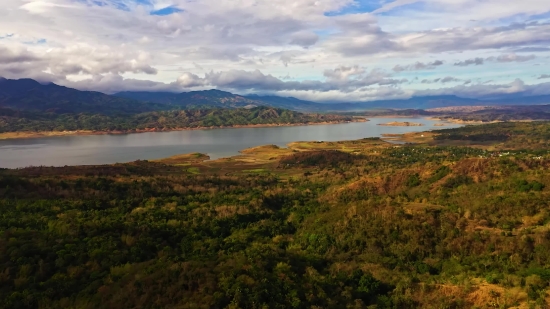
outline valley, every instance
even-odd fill
[[[268,1],[172,0],[3,0],[0,11],[0,309],[550,309],[550,0],[286,0]]]
[[[92,308],[99,306],[204,308],[236,306],[241,308],[261,306],[306,308],[317,307],[346,308],[350,306],[380,308],[490,308],[497,304],[506,308],[544,307],[548,302],[548,220],[550,148],[547,122],[484,124],[483,125],[404,135],[409,144],[395,145],[376,138],[342,141],[293,142],[284,147],[269,145],[246,149],[236,156],[211,160],[206,154],[194,153],[155,160],[109,165],[24,168],[0,170],[0,205],[5,213],[0,220],[0,281],[0,296],[9,308],[36,306],[47,308],[71,307]]]

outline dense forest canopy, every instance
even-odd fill
[[[550,124],[541,122],[478,126],[434,132],[433,144],[393,145],[376,138],[344,142],[296,142],[285,148],[266,146],[243,151],[243,155],[211,162],[198,153],[154,162],[141,161],[125,164],[57,168],[41,167],[0,171],[0,308],[421,308],[546,308],[550,278],[550,210],[550,152],[546,137]],[[490,150],[484,142],[470,136],[503,137],[494,141],[507,150]],[[528,147],[522,147],[521,140],[530,141]]]
[[[202,91],[178,94],[170,93],[135,93],[117,96],[88,91],[81,91],[53,84],[42,84],[30,79],[12,80],[0,79],[0,133],[17,132],[99,131],[104,132],[122,131],[127,132],[149,130],[168,130],[205,127],[226,127],[246,125],[286,124],[298,124],[352,121],[352,117],[346,116],[313,114],[304,114],[285,109],[263,106],[270,104],[217,90]],[[147,99],[152,95],[162,98],[157,102],[151,102]]]
[[[63,114],[13,110],[0,108],[0,133],[7,132],[22,132],[73,131],[80,130],[103,131],[125,131],[153,129],[158,130],[167,130],[206,127],[212,127],[271,124],[301,124],[327,122],[337,122],[352,121],[352,117],[346,116],[315,114],[304,114],[288,110],[265,107],[257,107],[248,109],[206,109],[157,111],[137,114],[113,116],[111,115],[82,113],[78,114]]]

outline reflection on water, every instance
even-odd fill
[[[246,128],[143,133],[137,134],[115,135],[69,136],[30,139],[8,140],[0,141],[0,168],[11,168],[43,165],[50,166],[104,164],[162,158],[178,154],[197,152],[206,153],[213,159],[235,155],[239,150],[260,145],[272,144],[283,146],[294,141],[327,141],[350,140],[372,137],[377,137],[384,133],[402,133],[443,128],[434,126],[437,121],[420,118],[373,118],[370,122],[360,123],[350,123],[331,125],[318,125],[287,127]],[[406,121],[424,123],[423,127],[396,127],[378,126],[377,124],[394,121]],[[447,128],[460,126],[451,124]]]

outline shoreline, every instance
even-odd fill
[[[366,115],[363,117],[374,118],[394,118],[413,119],[426,119],[431,116],[423,115],[378,115],[372,116]]]
[[[455,118],[450,118],[430,117],[426,117],[426,119],[450,123],[453,124],[472,125],[498,123],[503,121],[495,121],[485,122],[481,121],[463,120]]]
[[[377,125],[380,126],[385,126],[402,127],[420,127],[425,125],[421,123],[407,122],[390,122],[388,123],[382,123]]]
[[[0,140],[20,139],[43,138],[50,137],[73,136],[107,135],[114,135],[133,134],[157,132],[167,132],[184,131],[205,130],[227,129],[248,128],[280,127],[308,126],[313,125],[326,125],[341,124],[359,122],[368,122],[368,118],[355,118],[350,121],[330,121],[310,123],[297,123],[275,124],[255,124],[228,126],[206,127],[183,128],[163,129],[154,128],[150,129],[138,129],[119,131],[121,130],[107,131],[77,130],[75,131],[49,131],[31,132],[25,131],[0,133]]]

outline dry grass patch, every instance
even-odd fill
[[[467,301],[478,308],[529,308],[528,303],[527,294],[520,288],[516,288],[506,289],[500,286],[493,284],[483,283],[478,285],[474,286],[473,291],[468,294],[466,298]]]
[[[186,164],[188,165],[194,163],[200,163],[204,161],[211,159],[208,155],[200,153],[192,153],[190,154],[185,154],[177,155],[170,157],[162,159],[157,160],[153,160],[152,162],[156,162],[173,165],[178,165],[182,166]]]

